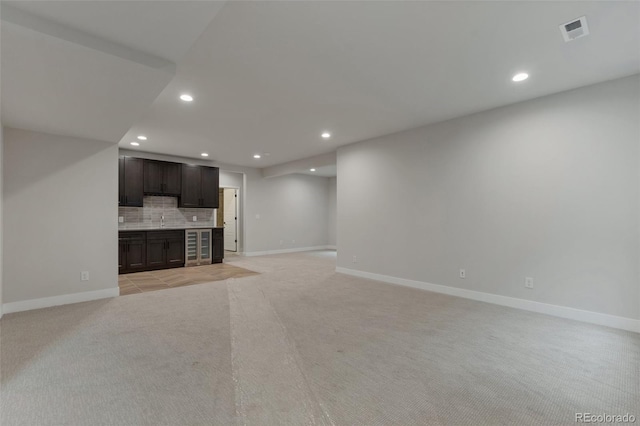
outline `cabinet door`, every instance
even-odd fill
[[[118,204],[119,206],[124,205],[124,197],[125,193],[124,182],[124,156],[119,156],[118,165],[118,175],[119,191]]]
[[[166,264],[166,239],[147,239],[146,252],[146,259],[147,267],[151,268],[156,267],[162,266]]]
[[[138,158],[130,157],[124,157],[124,204],[120,205],[142,207],[143,205],[143,160]]]
[[[163,163],[159,161],[148,160],[144,160],[144,193],[157,195],[162,194],[163,190]]]
[[[181,185],[182,187],[179,207],[200,207],[201,201],[201,166],[182,164],[182,180]]]
[[[184,236],[179,238],[172,238],[166,240],[166,258],[168,266],[181,266],[185,264],[185,259]]]
[[[202,194],[201,196],[202,200],[201,207],[212,208],[218,208],[219,204],[219,169],[215,167],[201,167]]]
[[[167,195],[176,196],[180,196],[181,194],[182,169],[181,164],[175,163],[163,162],[163,194]]]
[[[127,247],[125,267],[127,271],[133,271],[137,270],[144,269],[145,265],[145,257],[146,249],[144,240],[129,240],[127,243]]]
[[[212,258],[213,263],[222,263],[224,256],[224,247],[223,228],[214,228],[213,231],[213,250],[212,256],[213,254],[213,260]]]
[[[201,261],[201,264],[210,264],[212,257],[212,235],[211,230],[200,230],[199,247],[199,257]]]
[[[122,273],[127,270],[125,269],[126,261],[127,241],[121,240],[119,240],[119,245],[118,266],[118,273]]]

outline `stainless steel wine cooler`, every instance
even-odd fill
[[[186,229],[185,234],[186,266],[202,265],[211,264],[212,262],[212,229]]]

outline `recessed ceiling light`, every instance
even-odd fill
[[[190,102],[193,101],[193,97],[191,95],[187,94],[181,94],[180,97],[181,100],[186,102]]]
[[[331,136],[332,135],[328,132],[323,132],[321,135],[321,137],[325,139],[329,139]]]
[[[203,157],[207,157],[210,155],[207,153],[201,153],[201,156]]]
[[[520,82],[525,80],[530,76],[526,73],[517,73],[519,74],[516,74],[512,77],[512,81],[516,82]]]
[[[310,170],[311,172],[315,172],[317,170],[315,168],[311,168]]]
[[[133,146],[137,146],[141,145],[139,143],[134,141],[134,142],[129,143]]]
[[[143,141],[147,140],[147,137],[143,135],[141,135],[137,136],[138,141],[139,140],[143,140]]]
[[[260,159],[261,157],[261,155],[259,154],[254,154],[253,157],[255,159]]]

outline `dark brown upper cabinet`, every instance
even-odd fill
[[[181,164],[161,161],[149,160],[144,160],[144,193],[150,195],[181,196],[181,183],[182,177]]]
[[[219,204],[218,194],[219,186],[219,169],[215,167],[210,167],[194,165],[182,164],[182,188],[179,206],[190,208],[218,208]]]
[[[124,206],[143,207],[143,160],[138,158],[123,156],[119,156],[119,206]]]

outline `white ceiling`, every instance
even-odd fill
[[[331,165],[325,166],[315,167],[315,171],[313,172],[308,169],[301,170],[299,173],[306,174],[314,176],[331,177],[337,176],[337,165]]]
[[[118,2],[31,2],[20,9],[177,63],[177,73],[155,100],[131,120],[132,126],[120,143],[125,148],[140,133],[149,137],[138,149],[192,158],[205,150],[213,160],[245,166],[266,167],[333,151],[337,146],[512,103],[640,72],[640,2],[431,2],[237,1],[209,8],[189,2]],[[126,108],[131,98],[93,96],[93,103],[83,99],[82,108],[108,122],[115,113],[110,107]],[[586,14],[592,35],[565,44],[557,25]],[[56,97],[64,109],[85,94],[76,88]],[[3,92],[3,121],[7,110],[15,112],[10,120],[19,120],[28,110],[13,107],[16,97],[10,95],[7,109]],[[519,70],[527,70],[532,78],[517,85],[509,78]],[[196,100],[188,105],[176,99],[183,90],[192,93]],[[80,57],[66,61],[68,69],[85,67]],[[2,81],[5,90],[5,44],[3,28]],[[21,84],[21,75],[14,69],[9,84]],[[39,93],[30,93],[25,105],[39,102]],[[327,142],[318,137],[324,129],[335,135]],[[146,78],[131,75],[129,80],[144,85]],[[270,154],[257,161],[251,157],[257,152]],[[184,47],[195,39],[189,50]]]
[[[172,73],[115,57],[65,40],[48,36],[21,26],[3,22],[1,33],[2,41],[2,120],[4,125],[55,134],[110,141],[118,141],[172,78]],[[76,66],[68,66],[71,62]]]
[[[143,114],[175,75],[176,64],[171,61],[183,55],[220,8],[222,4],[196,2],[182,3],[78,1],[65,2],[51,1],[30,2],[26,1],[12,2],[2,1],[1,49],[2,121],[4,125],[63,135],[117,142]],[[200,25],[182,32],[179,27],[193,21]]]
[[[175,62],[180,60],[225,3],[225,1],[155,1],[151,0],[135,1],[92,0],[72,1],[41,0],[37,1],[26,0],[12,1],[3,0],[2,3],[59,24],[70,27],[131,48]]]

